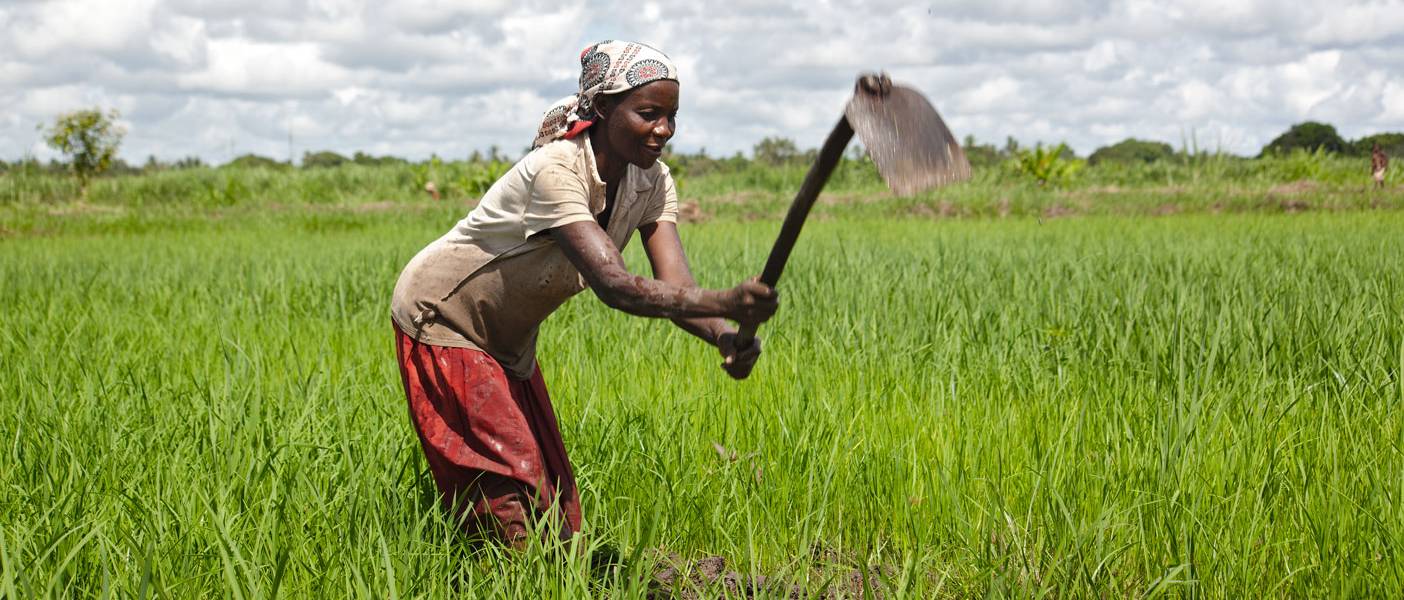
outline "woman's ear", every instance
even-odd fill
[[[606,120],[606,116],[611,112],[615,98],[611,95],[601,94],[596,97],[593,108],[596,122],[602,122]]]

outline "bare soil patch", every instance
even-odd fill
[[[727,204],[740,205],[749,204],[758,199],[764,199],[769,195],[758,192],[735,192],[735,193],[715,195],[706,197],[709,203]]]
[[[1313,208],[1313,203],[1300,197],[1302,196],[1319,192],[1322,187],[1319,183],[1309,180],[1299,180],[1294,182],[1278,185],[1270,188],[1267,194],[1265,203],[1269,206],[1275,205],[1281,211],[1290,213],[1301,212]]]
[[[819,198],[819,203],[833,205],[871,204],[890,200],[896,196],[890,192],[879,192],[875,193],[829,193],[821,194]]]
[[[1041,216],[1046,219],[1050,219],[1076,215],[1079,211],[1075,209],[1059,203],[1055,203],[1043,209]]]
[[[1166,216],[1179,213],[1182,209],[1178,204],[1172,203],[1158,205],[1151,213],[1157,216]]]
[[[692,201],[682,203],[679,209],[678,217],[685,223],[701,223],[709,220],[710,216],[706,212],[702,210],[698,202]]]
[[[826,581],[822,590],[813,590],[776,576],[758,575],[744,575],[731,568],[723,556],[711,556],[688,562],[674,553],[660,554],[658,564],[650,583],[649,597],[654,599],[673,598],[688,600],[719,597],[767,597],[840,599],[869,597],[880,599],[888,597],[879,579],[894,576],[896,571],[889,567],[862,570],[849,568],[836,570],[817,563],[811,570],[810,581]]]
[[[367,203],[350,205],[350,212],[363,214],[368,213],[379,213],[405,209],[405,204],[389,201],[379,201]]]
[[[908,214],[915,216],[933,218],[946,218],[959,217],[963,215],[963,211],[958,206],[946,201],[942,201],[933,206],[928,203],[921,203],[913,205],[907,210]]]
[[[51,207],[47,212],[48,216],[63,217],[75,216],[108,215],[117,216],[126,213],[126,208],[119,206],[90,204],[80,201]]]
[[[1299,180],[1293,182],[1274,186],[1268,190],[1269,197],[1294,196],[1317,192],[1321,189],[1321,184],[1310,180]]]

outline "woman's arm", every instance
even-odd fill
[[[667,222],[654,222],[640,227],[640,232],[655,278],[682,287],[696,287],[675,223]],[[739,349],[735,346],[736,330],[721,318],[676,318],[672,321],[681,328],[717,347],[724,359],[721,367],[735,379],[744,379],[749,375],[761,352],[761,343],[758,337],[747,348]]]
[[[713,290],[698,288],[691,281],[691,274],[687,272],[687,285],[678,284],[676,262],[681,260],[686,271],[685,258],[681,253],[681,243],[677,242],[676,258],[667,260],[671,265],[664,270],[675,281],[646,278],[629,273],[617,248],[596,222],[582,221],[550,229],[553,239],[602,301],[610,307],[640,316],[669,318],[673,320],[722,317],[746,324],[760,324],[772,316],[778,305],[778,299],[773,289],[756,281],[746,281],[728,290]],[[657,239],[659,225],[646,225],[645,242],[656,271],[659,265],[652,246],[664,243]],[[670,236],[676,241],[677,235],[674,228]]]
[[[639,230],[655,279],[685,288],[697,288],[696,283],[688,262],[675,224],[670,222],[656,222],[641,226]],[[711,344],[716,346],[721,334],[734,330],[722,318],[674,318],[674,323],[681,328]]]

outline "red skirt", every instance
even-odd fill
[[[396,327],[398,361],[413,423],[444,505],[466,528],[486,531],[512,543],[524,541],[533,521],[549,516],[558,520],[563,536],[579,531],[581,519],[578,491],[539,365],[529,381],[509,378],[495,359],[480,350],[429,345],[416,341]]]

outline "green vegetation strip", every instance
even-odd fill
[[[872,163],[856,151],[839,163],[816,210],[849,219],[854,212],[869,216],[982,217],[1096,215],[1160,215],[1180,213],[1291,212],[1314,210],[1396,209],[1404,207],[1404,183],[1398,167],[1390,170],[1381,190],[1370,179],[1368,158],[1301,151],[1252,159],[1210,152],[1184,152],[1150,162],[1105,160],[1095,164],[1039,150],[1003,158],[993,153],[975,164],[972,181],[912,197],[891,197]],[[433,161],[415,164],[401,161],[302,168],[241,162],[219,167],[164,168],[100,177],[85,188],[61,169],[43,169],[31,164],[0,170],[0,238],[86,231],[112,231],[208,227],[211,223],[268,216],[278,219],[297,218],[304,213],[386,213],[437,211],[453,214],[474,203],[510,165],[499,161]],[[782,216],[813,160],[801,154],[773,161],[681,155],[667,157],[689,220],[750,220]],[[440,199],[431,200],[430,182]]]
[[[949,221],[856,218],[821,220],[807,229],[783,283],[783,311],[761,330],[767,352],[751,381],[728,381],[713,352],[666,324],[613,313],[587,294],[569,302],[544,328],[540,355],[583,490],[587,535],[573,551],[536,547],[517,555],[464,542],[436,507],[393,364],[388,298],[400,265],[453,221],[436,212],[402,213],[317,227],[271,219],[186,228],[0,239],[0,358],[0,594],[9,597],[560,597],[641,595],[662,557],[724,556],[731,568],[816,592],[865,566],[872,587],[905,597],[968,597],[976,595],[1302,597],[1404,595],[1404,454],[1404,322],[1404,214],[1392,212]],[[776,223],[727,221],[685,227],[685,240],[704,284],[722,286],[759,270]],[[620,568],[590,568],[611,551],[626,559]],[[634,246],[629,264],[647,264]]]

